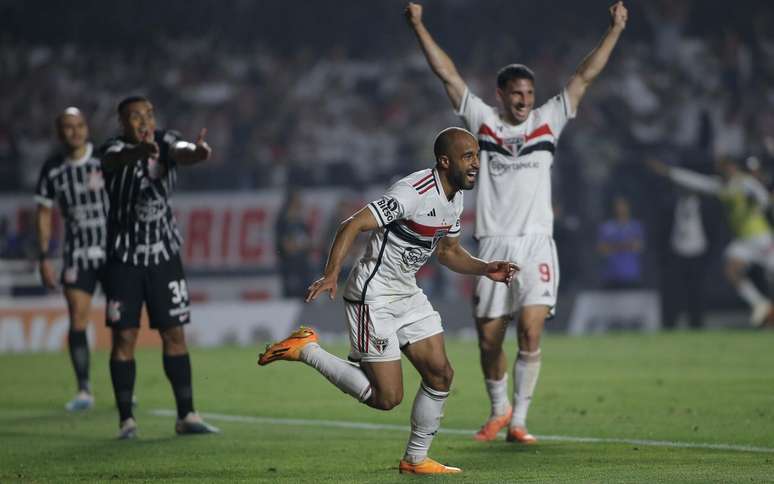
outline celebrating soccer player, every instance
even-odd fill
[[[422,6],[409,2],[404,14],[416,35],[430,67],[442,82],[453,107],[469,129],[477,135],[481,150],[481,178],[477,198],[475,235],[479,240],[480,257],[514,260],[521,269],[513,289],[480,277],[475,291],[474,312],[479,339],[480,357],[487,390],[491,401],[491,415],[474,438],[485,441],[494,439],[501,428],[509,426],[507,440],[525,443],[537,442],[526,428],[527,412],[537,381],[541,363],[540,340],[545,321],[556,303],[559,270],[553,234],[553,219],[551,189],[551,169],[558,139],[567,121],[575,116],[576,110],[587,88],[603,69],[627,22],[627,11],[621,1],[609,8],[611,24],[600,43],[582,62],[561,93],[534,110],[535,80],[533,72],[521,63],[504,66],[498,73],[496,91],[500,109],[487,105],[470,91],[449,56],[436,44],[422,21]],[[513,407],[507,396],[507,363],[502,346],[508,323],[518,312],[517,327],[519,351],[514,366],[515,381]]]
[[[774,238],[765,211],[770,205],[769,193],[765,187],[751,175],[741,171],[736,161],[729,158],[720,158],[715,165],[720,176],[711,176],[676,167],[671,167],[657,160],[649,160],[650,168],[656,173],[669,179],[677,185],[696,192],[718,197],[726,209],[727,220],[734,237],[725,250],[725,271],[727,279],[735,288],[740,297],[751,307],[750,322],[755,327],[774,324],[774,306],[771,300],[759,290],[747,275],[750,265],[757,264],[765,270],[769,278],[774,274]]]
[[[42,168],[36,190],[37,212],[37,237],[38,241],[41,279],[46,288],[54,289],[58,286],[53,267],[48,257],[51,234],[53,205],[57,203],[65,222],[65,238],[61,279],[68,308],[69,320],[68,347],[77,382],[78,394],[64,407],[69,411],[90,409],[94,403],[89,381],[90,356],[86,333],[92,297],[97,283],[103,281],[106,253],[108,198],[106,193],[99,160],[93,156],[93,146],[88,141],[89,131],[85,117],[78,108],[68,107],[56,119],[56,128],[63,150],[47,161]]]
[[[110,369],[119,416],[119,439],[135,438],[137,425],[132,412],[132,398],[135,379],[134,353],[140,322],[141,307],[146,305],[151,328],[158,330],[162,339],[164,371],[172,386],[177,406],[176,433],[217,433],[217,428],[207,425],[194,410],[192,388],[191,366],[183,326],[190,321],[189,296],[180,256],[181,238],[168,200],[176,184],[178,165],[190,165],[207,160],[212,152],[205,140],[206,130],[202,130],[195,143],[180,140],[179,134],[173,131],[156,129],[153,105],[146,97],[134,96],[122,100],[117,108],[123,135],[108,140],[102,150],[102,163],[111,204],[108,218],[107,323],[112,331]]]
[[[398,471],[402,473],[427,474],[459,473],[461,469],[441,464],[427,457],[430,445],[438,429],[454,372],[446,356],[441,320],[416,282],[415,275],[438,247],[438,261],[455,272],[485,276],[492,281],[509,283],[517,270],[516,265],[503,261],[486,262],[473,257],[459,244],[460,218],[463,208],[463,191],[473,188],[479,168],[478,143],[472,134],[462,128],[447,128],[436,137],[434,148],[436,160],[435,168],[418,171],[396,182],[383,197],[370,203],[341,224],[334,240],[323,275],[309,287],[306,298],[308,303],[327,291],[334,299],[342,262],[358,233],[370,231],[371,235],[364,253],[348,278],[344,295],[351,347],[349,358],[360,365],[352,364],[332,355],[319,346],[314,330],[302,327],[284,340],[269,346],[259,358],[260,366],[279,360],[301,361],[314,368],[345,393],[376,409],[390,410],[401,402],[403,395],[401,351],[421,375],[422,381],[414,401],[411,420],[411,435]]]

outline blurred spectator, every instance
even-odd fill
[[[644,246],[644,231],[641,223],[631,218],[630,208],[628,200],[622,196],[614,197],[613,206],[613,218],[603,223],[598,232],[598,251],[603,259],[602,283],[605,288],[614,289],[636,288],[642,284],[641,254]]]
[[[698,195],[683,190],[678,197],[673,209],[673,217],[666,256],[663,263],[661,294],[663,318],[663,326],[666,330],[675,328],[679,317],[683,314],[687,315],[689,328],[698,329],[704,326],[704,284],[709,262],[709,238],[703,219],[701,199]]]
[[[278,216],[275,231],[279,264],[279,271],[281,275],[283,288],[283,296],[287,298],[294,298],[303,297],[314,273],[311,266],[311,257],[313,249],[312,241],[310,237],[310,230],[306,221],[303,203],[300,195],[297,191],[293,191],[288,194],[285,202]]]

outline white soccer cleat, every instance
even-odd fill
[[[751,315],[750,320],[751,325],[755,327],[760,327],[764,325],[767,321],[771,320],[774,316],[774,307],[769,301],[765,301],[757,304],[753,307]]]
[[[118,440],[129,440],[137,438],[137,426],[136,421],[132,418],[128,418],[120,423],[120,427],[118,436]]]
[[[80,391],[76,396],[65,405],[65,409],[69,412],[76,412],[88,410],[94,407],[94,397],[89,393],[84,391]]]

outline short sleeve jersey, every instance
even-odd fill
[[[69,159],[60,154],[48,159],[42,167],[35,191],[35,199],[38,204],[48,207],[58,206],[64,219],[65,239],[62,255],[65,268],[76,267],[84,270],[97,268],[106,260],[106,248],[107,234],[106,225],[109,203],[99,160],[93,156],[92,144],[88,144],[86,152],[81,159]]]
[[[444,237],[459,237],[461,229],[460,219],[463,209],[463,194],[459,190],[450,201],[445,197],[436,169],[426,169],[414,173],[398,181],[380,198],[367,205],[380,226],[371,233],[363,255],[350,273],[344,294],[345,301],[379,305],[414,295],[421,291],[416,282],[415,274],[429,259],[439,241]]]
[[[169,155],[171,147],[181,138],[178,132],[157,130],[153,137],[159,146],[159,158],[141,159],[113,170],[104,169],[107,189],[110,199],[110,209],[108,221],[108,255],[128,264],[142,266],[155,265],[168,260],[180,251],[182,239],[168,201],[177,183],[177,165]],[[104,153],[118,152],[133,145],[123,137],[116,137],[107,141],[100,150]]]
[[[516,126],[504,122],[495,108],[488,105],[466,89],[458,112],[469,130],[477,136],[479,142],[481,166],[477,182],[478,188],[476,210],[475,237],[498,236],[518,236],[530,234],[540,234],[553,235],[553,216],[551,190],[551,169],[558,139],[567,121],[576,115],[571,110],[567,92],[564,91],[530,113],[526,121]]]

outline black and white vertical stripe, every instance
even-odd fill
[[[113,171],[106,170],[107,190],[110,198],[111,208],[108,220],[109,249],[110,255],[126,263],[141,266],[155,265],[168,260],[180,251],[182,240],[168,200],[177,182],[176,164],[169,156],[170,147],[180,138],[174,131],[157,131],[154,138],[160,147],[158,163],[161,171],[158,175],[154,175],[153,160],[141,159]],[[104,153],[121,150],[132,145],[122,138],[115,138],[108,141],[102,149]]]
[[[100,161],[92,156],[92,148],[89,144],[85,157],[80,160],[68,160],[62,155],[55,155],[43,165],[36,189],[35,198],[37,203],[49,207],[58,205],[64,221],[65,238],[62,253],[65,268],[92,269],[98,268],[105,260],[107,240],[107,231],[106,224],[109,206],[109,200],[105,190]]]

